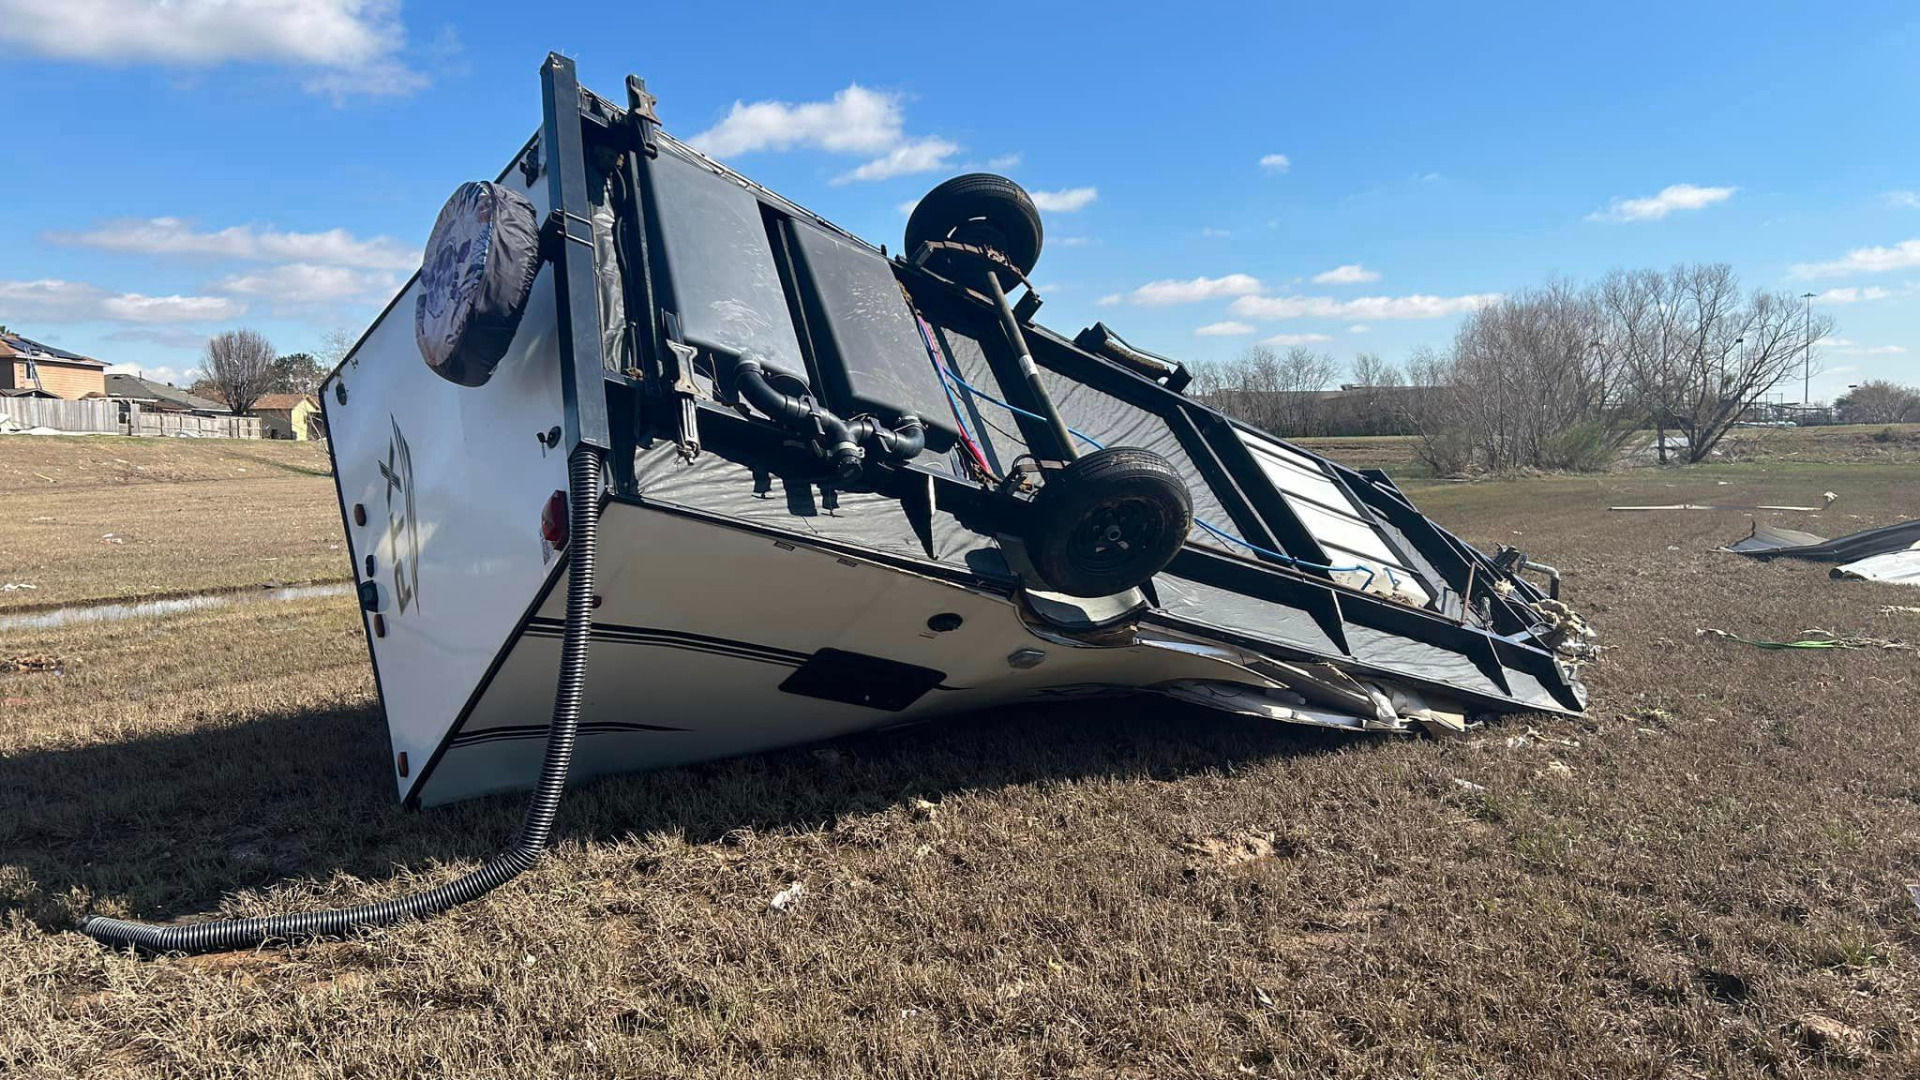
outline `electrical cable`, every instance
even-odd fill
[[[558,685],[542,769],[526,809],[519,836],[511,848],[451,883],[401,898],[348,908],[176,925],[162,925],[100,917],[88,918],[81,931],[108,946],[155,952],[201,952],[253,948],[271,942],[347,935],[361,928],[387,926],[443,912],[487,894],[537,864],[548,845],[559,801],[565,786],[580,719],[594,599],[601,458],[598,450],[582,445],[569,460],[569,576]]]

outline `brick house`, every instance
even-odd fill
[[[37,342],[0,326],[0,390],[40,390],[57,397],[72,400],[105,394],[106,363]]]

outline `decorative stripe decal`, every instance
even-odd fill
[[[449,747],[456,748],[489,742],[528,739],[544,739],[548,732],[548,725],[521,725],[481,729],[462,733],[449,740]],[[665,726],[623,722],[582,722],[577,729],[581,735],[622,734],[641,732],[680,732],[688,729]]]
[[[592,629],[593,640],[672,648],[709,653],[781,666],[798,667],[808,660],[811,654],[740,641],[668,629],[636,627],[596,623]],[[558,620],[537,618],[530,621],[524,636],[557,639],[563,635],[564,623]]]

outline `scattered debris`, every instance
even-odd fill
[[[1697,635],[1726,639],[1767,650],[1808,649],[1850,649],[1875,648],[1899,651],[1920,651],[1920,647],[1907,642],[1861,635],[1839,635],[1827,630],[1813,629],[1800,631],[1805,636],[1799,640],[1787,642],[1745,638],[1717,628],[1705,628],[1696,631]]]
[[[1910,884],[1907,886],[1911,898],[1914,902],[1917,909],[1920,909],[1920,884]]]
[[[1465,791],[1472,793],[1481,793],[1487,791],[1483,785],[1461,778],[1455,777],[1453,780],[1454,785]]]
[[[23,590],[37,590],[38,586],[34,584],[9,582],[0,585],[0,591],[9,592]]]
[[[1920,606],[1898,605],[1885,605],[1878,610],[1881,615],[1912,614],[1920,615]]]
[[[123,544],[125,539],[113,533],[109,533],[102,536],[101,541],[104,544]]]
[[[1545,640],[1552,641],[1557,654],[1569,665],[1575,666],[1597,660],[1602,647],[1594,643],[1598,635],[1584,619],[1568,605],[1556,599],[1543,599],[1533,606],[1551,629]]]
[[[1843,564],[1831,571],[1834,578],[1857,578],[1920,586],[1920,518],[1829,540],[1813,534],[1779,528],[1755,521],[1748,536],[1723,549],[1757,558],[1787,557]]]
[[[1175,845],[1181,850],[1196,857],[1196,864],[1203,861],[1221,867],[1241,865],[1271,857],[1275,854],[1274,833],[1239,832],[1228,836],[1219,836],[1185,840]]]
[[[1871,1039],[1868,1033],[1831,1018],[1817,1014],[1807,1014],[1795,1021],[1795,1030],[1802,1044],[1809,1049],[1835,1060],[1857,1064],[1864,1060],[1871,1050]]]
[[[26,654],[9,657],[0,657],[0,674],[49,671],[57,673],[62,672],[64,665],[64,658],[50,654]]]
[[[912,802],[913,815],[917,820],[931,821],[936,818],[938,811],[938,804],[923,798],[915,798]]]
[[[1550,760],[1546,768],[1546,772],[1559,777],[1569,777],[1573,775],[1573,769],[1562,761],[1556,760]]]
[[[1631,505],[1608,507],[1612,511],[1783,511],[1816,513],[1826,510],[1838,497],[1836,493],[1829,491],[1823,493],[1821,506],[1765,505],[1704,504]]]
[[[796,881],[774,895],[769,904],[770,910],[777,912],[786,912],[793,908],[800,900],[804,893],[804,888],[801,882]]]

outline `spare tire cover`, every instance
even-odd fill
[[[540,265],[538,228],[534,208],[525,197],[495,182],[470,182],[462,185],[443,207],[431,232],[420,273],[415,315],[416,337],[424,360],[436,373],[460,385],[479,386],[487,381],[513,339]]]

